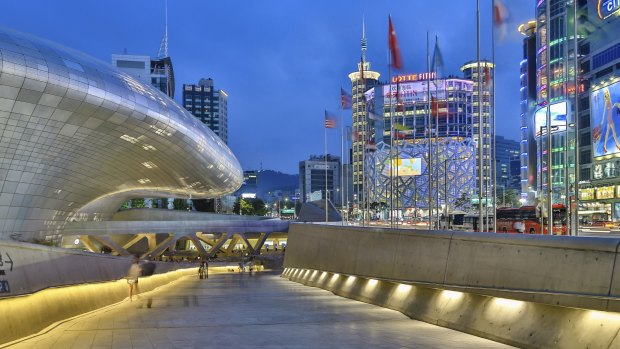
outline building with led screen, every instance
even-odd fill
[[[536,84],[537,91],[533,124],[535,137],[537,144],[537,188],[538,200],[545,215],[551,203],[564,205],[569,208],[575,180],[575,102],[574,38],[573,31],[573,6],[572,2],[542,0],[536,2],[535,12],[536,20]]]
[[[431,207],[439,209],[446,204],[450,205],[464,195],[471,197],[475,190],[476,155],[472,124],[472,101],[473,85],[472,81],[454,78],[436,79],[433,73],[395,77],[392,84],[376,87],[366,93],[367,105],[371,116],[374,138],[367,140],[365,180],[368,188],[369,202],[394,202],[392,206],[406,210],[411,208],[425,210]]]
[[[585,221],[596,215],[602,220],[620,222],[620,137],[618,130],[620,119],[620,35],[620,4],[616,1],[588,1],[586,5],[579,3],[580,24],[578,32],[580,38],[579,47],[582,58],[580,64],[582,79],[579,91],[579,107],[580,185],[579,191],[580,207],[580,218]]]
[[[522,24],[518,28],[519,32],[524,36],[523,41],[523,51],[522,60],[520,63],[520,156],[521,198],[526,205],[534,205],[536,201],[538,186],[537,162],[538,158],[537,145],[534,122],[534,114],[536,110],[537,91],[536,80],[536,21],[532,20]]]
[[[108,221],[128,199],[141,197],[212,198],[234,192],[241,184],[243,178],[240,165],[231,151],[211,130],[158,89],[108,64],[62,46],[5,28],[0,29],[0,237],[5,239],[58,241],[69,221]]]

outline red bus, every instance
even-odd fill
[[[523,206],[519,208],[503,208],[497,209],[497,215],[496,224],[498,233],[516,233],[539,234],[541,233],[540,217],[537,214],[537,210],[535,206]],[[567,235],[567,213],[566,206],[562,204],[553,204],[553,235]],[[543,218],[544,229],[543,234],[548,234],[547,218]]]

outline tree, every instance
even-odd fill
[[[506,189],[505,191],[499,190],[497,193],[497,197],[498,207],[519,207],[521,203],[520,204],[519,195],[516,189]]]
[[[263,216],[267,215],[268,211],[268,210],[263,200],[258,198],[254,198],[256,199],[250,199],[251,204],[253,208],[254,214],[255,215],[259,216]]]

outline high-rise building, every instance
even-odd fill
[[[126,55],[112,54],[112,65],[140,80],[155,87],[172,98],[174,98],[175,87],[173,66],[170,57],[154,58],[142,55]]]
[[[325,199],[326,192],[329,200],[336,205],[340,205],[341,201],[340,189],[341,173],[341,161],[340,157],[327,154],[327,156],[321,155],[316,155],[310,156],[308,160],[300,161],[299,166],[300,195],[302,202]]]
[[[227,144],[228,140],[228,111],[227,107],[228,99],[228,95],[224,90],[216,89],[211,78],[206,79],[202,78],[198,84],[183,84],[183,106],[195,116],[208,126],[212,130]]]
[[[376,87],[366,92],[365,97],[369,110],[374,115],[375,136],[367,147],[365,176],[370,203],[384,203],[398,210],[415,210],[416,214],[427,215],[429,207],[436,211],[446,204],[450,205],[463,195],[471,197],[474,189],[475,147],[472,138],[472,107],[473,83],[468,80],[455,78],[437,79],[434,73],[421,73],[394,77],[391,84]],[[397,166],[391,166],[391,159],[396,159]]]
[[[495,141],[496,147],[495,149],[496,181],[498,187],[511,188],[515,186],[513,182],[514,178],[511,167],[513,159],[517,158],[518,160],[520,153],[520,142],[496,135]],[[519,187],[514,189],[520,190],[522,188]]]
[[[492,77],[494,73],[494,64],[483,59],[478,67],[478,61],[471,61],[464,64],[461,68],[465,79],[473,81],[472,106],[473,130],[472,137],[477,147],[476,176],[480,176],[480,154],[479,147],[482,146],[482,183],[482,199],[493,197],[492,178],[493,169],[491,160],[494,154],[492,154],[493,124],[492,116],[493,102],[493,96]],[[480,190],[478,181],[476,193]],[[478,83],[479,76],[481,85],[479,89]],[[479,144],[479,138],[482,138],[482,145]],[[482,94],[482,99],[479,95],[480,90]],[[481,113],[478,111],[481,107]],[[479,120],[481,115],[482,120]]]
[[[616,1],[578,1],[578,22],[579,82],[577,108],[579,115],[577,123],[578,127],[579,165],[579,197],[580,217],[586,218],[584,212],[596,212],[600,219],[620,222],[620,137],[618,133],[620,129],[620,66],[620,4]]]
[[[247,170],[243,172],[243,177],[244,179],[242,184],[235,194],[235,196],[240,196],[244,198],[256,198],[258,193],[258,171],[254,170]]]
[[[352,126],[353,132],[356,136],[353,141],[351,162],[353,169],[353,181],[354,195],[357,199],[356,205],[361,200],[363,187],[364,156],[365,140],[369,139],[370,126],[366,111],[366,103],[364,99],[364,93],[368,90],[379,84],[380,73],[371,70],[371,64],[366,59],[367,43],[363,26],[361,44],[361,60],[357,65],[357,71],[350,73],[349,78],[352,84]]]
[[[539,0],[536,4],[536,67],[537,95],[534,116],[534,130],[538,143],[538,198],[545,216],[552,204],[562,204],[569,206],[575,179],[574,165],[575,161],[574,98],[575,87],[574,80],[574,45],[573,24],[573,1]]]
[[[520,25],[518,29],[521,34],[525,36],[523,40],[523,58],[520,64],[520,98],[521,102],[520,109],[520,149],[521,169],[520,173],[521,181],[521,197],[527,205],[534,205],[538,186],[537,163],[537,148],[535,124],[534,117],[537,103],[536,102],[537,89],[536,78],[536,21],[532,20]]]

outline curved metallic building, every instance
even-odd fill
[[[105,63],[63,46],[25,34],[0,27],[0,238],[12,237],[21,240],[42,239],[56,241],[68,221],[108,220],[123,202],[131,198],[148,197],[208,198],[220,196],[235,191],[242,183],[242,170],[231,150],[210,130],[164,94]]]

